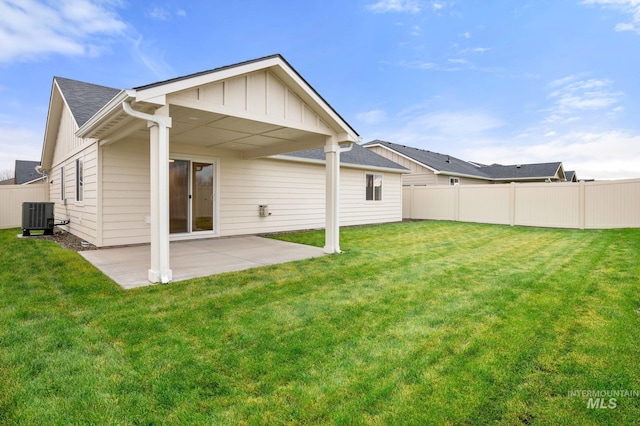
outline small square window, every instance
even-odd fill
[[[459,178],[450,177],[450,185],[459,185]]]
[[[382,174],[372,174],[366,173],[366,201],[382,201]]]

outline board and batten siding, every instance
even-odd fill
[[[218,109],[222,107],[229,114],[233,113],[260,121],[266,119],[279,121],[284,125],[316,131],[323,133],[327,131],[328,126],[317,113],[312,110],[307,104],[273,73],[267,70],[263,70],[254,72],[171,94],[167,100],[172,104],[197,109],[208,110],[207,105]]]

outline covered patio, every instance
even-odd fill
[[[237,153],[244,162],[300,150],[325,149],[325,253],[339,253],[339,211],[340,153],[349,151],[360,137],[279,54],[247,62],[122,91],[80,127],[75,136],[97,140],[102,151],[113,145],[131,144],[133,140],[148,141],[150,149],[150,214],[146,220],[150,228],[150,245],[143,249],[136,267],[141,271],[148,270],[144,282],[163,283],[186,278],[179,271],[180,250],[187,250],[191,243],[175,244],[175,240],[222,236],[220,189],[220,156],[223,151]],[[212,170],[208,192],[204,197],[210,211],[204,233],[195,219],[189,219],[181,234],[174,233],[171,227],[170,165],[184,158],[193,166],[203,166]],[[197,189],[188,192],[186,212],[194,212],[198,208],[194,203],[199,200]],[[119,225],[103,224],[102,231],[113,232]],[[226,270],[228,264],[237,261],[237,256],[227,262],[221,260],[220,271]],[[193,265],[216,264],[216,260],[209,257],[204,261]],[[202,158],[203,149],[210,153],[206,160]],[[225,181],[224,185],[232,187],[234,182]],[[103,196],[102,205],[110,201]],[[117,191],[127,190],[124,184]],[[109,195],[118,194],[112,190]]]
[[[170,260],[173,272],[173,281],[179,281],[229,272],[323,256],[326,252],[321,248],[254,236],[240,236],[236,237],[170,242]],[[150,285],[146,271],[150,261],[151,254],[148,245],[136,245],[138,246],[119,247],[80,252],[83,257],[125,289],[131,289]]]

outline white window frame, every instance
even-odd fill
[[[75,184],[76,194],[76,203],[81,205],[84,201],[84,177],[85,173],[84,166],[84,157],[80,157],[75,159],[76,175],[76,180]]]
[[[459,185],[460,183],[460,182],[459,178],[455,177],[450,177],[449,180],[450,185]]]
[[[365,196],[364,198],[366,202],[370,202],[375,203],[383,201],[383,196],[384,176],[382,173],[370,172],[365,172],[364,176]],[[368,176],[372,176],[374,186],[372,192],[372,197],[370,200],[368,197]],[[376,198],[376,188],[375,184],[376,180],[376,176],[380,178],[379,193],[379,198]]]
[[[65,187],[65,167],[61,165],[60,172],[60,199],[63,203],[64,202],[66,198]]]

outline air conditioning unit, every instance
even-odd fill
[[[54,202],[24,202],[22,205],[22,224],[23,236],[31,236],[30,231],[35,230],[40,230],[44,231],[44,235],[53,235],[54,223]]]

